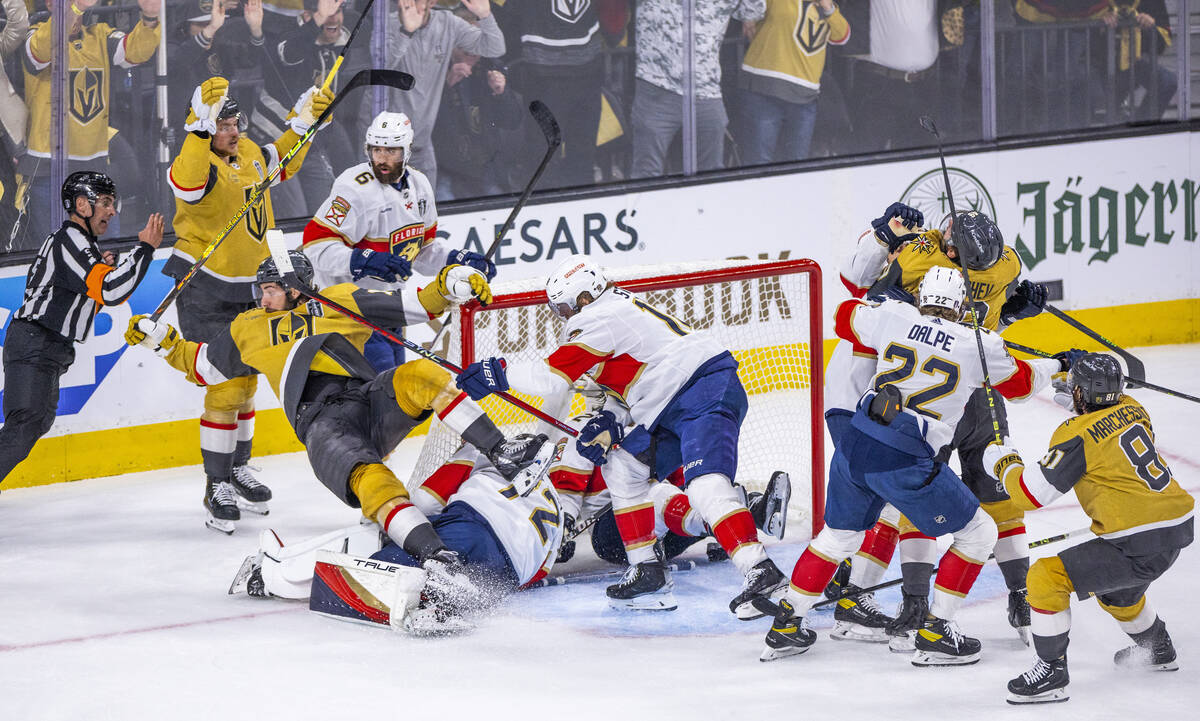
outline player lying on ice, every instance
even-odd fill
[[[777,592],[788,582],[759,543],[754,521],[734,486],[739,430],[747,410],[747,396],[737,375],[737,361],[707,333],[694,331],[682,322],[609,283],[602,270],[583,256],[575,256],[560,266],[547,280],[546,291],[551,310],[566,320],[558,348],[543,362],[507,364],[503,358],[490,358],[469,365],[456,381],[474,400],[509,388],[550,399],[563,398],[584,373],[595,367],[594,380],[626,401],[629,418],[619,418],[607,409],[591,420],[579,435],[577,449],[596,465],[603,465],[618,528],[631,566],[621,581],[605,590],[613,607],[642,610],[667,610],[675,607],[669,573],[655,552],[655,513],[647,493],[650,470],[645,454],[653,447],[658,463],[683,469],[685,487],[691,503],[745,579],[743,590],[732,601],[729,609],[745,620],[763,615],[749,601]]]
[[[887,502],[895,506],[922,532],[931,537],[952,533],[953,543],[941,560],[930,610],[915,637],[914,665],[962,665],[978,661],[980,641],[963,635],[952,620],[998,538],[996,525],[956,474],[936,459],[941,448],[948,443],[972,393],[985,384],[974,330],[959,323],[964,313],[965,283],[959,270],[939,267],[927,271],[919,290],[919,309],[894,299],[875,304],[855,299],[841,303],[835,314],[835,332],[856,350],[879,357],[874,388],[865,393],[841,433],[830,467],[825,526],[795,564],[790,586],[767,635],[762,661],[805,652],[815,642],[816,634],[806,626],[805,617],[833,575],[839,563],[857,550]],[[999,335],[980,330],[994,391],[1012,399],[1025,399],[1044,386],[1063,365],[1058,359],[1018,360],[1009,355]]]
[[[1120,667],[1176,671],[1176,654],[1164,624],[1145,595],[1150,584],[1168,570],[1180,553],[1193,539],[1193,498],[1184,491],[1155,447],[1153,430],[1148,413],[1134,398],[1123,393],[1124,378],[1115,357],[1092,352],[1077,359],[1071,367],[1062,400],[1076,413],[1054,431],[1048,451],[1039,463],[1041,474],[1024,474],[1024,465],[1012,447],[992,444],[985,452],[985,465],[1020,508],[1034,511],[1072,490],[1092,521],[1091,530],[1097,538],[1035,562],[1028,573],[1028,597],[1032,610],[1032,633],[1037,659],[1031,670],[1008,682],[1010,704],[1067,701],[1068,674],[1066,653],[1071,625],[1070,599],[1073,592],[1082,600],[1094,596],[1136,644],[1117,652],[1113,660]]]
[[[376,375],[360,353],[371,329],[305,298],[285,282],[270,257],[258,267],[257,286],[262,293],[261,308],[242,312],[212,343],[189,342],[168,324],[137,315],[130,322],[125,341],[149,348],[198,385],[223,382],[233,377],[264,374],[307,452],[315,476],[342,501],[377,523],[396,544],[419,560],[455,565],[458,556],[447,548],[419,509],[412,504],[404,486],[381,461],[402,439],[433,412],[481,452],[509,479],[535,458],[542,439],[529,437],[507,440],[482,410],[454,387],[450,374],[423,358]],[[424,322],[472,296],[485,303],[492,298],[485,276],[469,267],[449,264],[427,287],[400,291],[366,291],[346,283],[325,289],[325,295],[373,322],[387,327]],[[313,269],[300,251],[288,251],[300,282],[311,285]],[[459,297],[450,288],[469,286],[471,296]]]

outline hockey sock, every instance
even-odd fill
[[[900,555],[904,592],[911,595],[928,597],[937,554],[936,539],[927,536],[902,520],[898,546]]]
[[[232,474],[233,460],[238,438],[238,425],[235,413],[211,412],[206,410],[200,420],[200,447],[204,470],[209,477],[221,480],[228,480]]]
[[[1010,501],[983,504],[982,507],[995,521],[998,531],[998,539],[993,550],[997,563],[1001,570],[1007,588],[1011,591],[1019,590],[1026,587],[1026,577],[1029,567],[1029,550],[1023,512]]]
[[[622,539],[630,565],[655,560],[653,548],[656,538],[654,533],[655,517],[653,503],[647,502],[627,508],[617,508],[618,501],[614,495],[614,515],[618,531]]]
[[[899,540],[899,531],[894,527],[881,519],[872,529],[868,530],[851,566],[850,583],[860,588],[867,588],[879,582],[891,561]]]
[[[767,554],[759,541],[754,521],[729,479],[722,474],[710,473],[693,479],[687,489],[687,495],[693,507],[712,530],[713,536],[730,557],[736,567],[744,574],[759,563],[767,559]]]
[[[1147,645],[1152,642],[1158,625],[1162,625],[1155,610],[1148,602],[1144,594],[1134,605],[1125,607],[1109,605],[1102,600],[1098,598],[1099,605],[1116,620],[1122,629],[1139,645]]]
[[[1031,630],[1033,637],[1033,644],[1038,657],[1045,661],[1049,661],[1059,658],[1065,654],[1069,643],[1069,633],[1071,626],[1071,608],[1061,611],[1047,611],[1031,607]]]
[[[934,585],[933,595],[930,612],[936,617],[952,621],[958,608],[975,581],[982,567],[982,563],[963,556],[956,549],[950,548],[942,558]]]
[[[247,411],[242,411],[237,414],[237,439],[233,457],[233,466],[247,465],[251,456],[255,422],[255,411],[251,408]]]
[[[839,564],[854,553],[861,543],[865,533],[832,528],[826,525],[800,557],[793,568],[787,598],[796,610],[796,616],[802,616],[821,597],[825,587],[833,576]]]
[[[686,494],[674,486],[667,483],[658,483],[651,489],[650,495],[655,507],[656,517],[661,520],[656,526],[656,534],[662,536],[667,530],[679,536],[694,537],[708,535],[708,530],[698,513],[692,508],[690,500]]]

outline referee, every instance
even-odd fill
[[[164,222],[162,215],[153,213],[138,236],[141,243],[118,263],[115,254],[100,250],[97,242],[119,210],[115,185],[107,175],[89,170],[72,173],[63,184],[61,198],[68,217],[61,228],[44,240],[28,273],[23,303],[9,325],[3,342],[4,390],[4,424],[0,429],[0,484],[30,452],[38,439],[50,429],[56,416],[60,378],[75,360],[74,342],[86,341],[99,305],[117,305],[127,300],[143,277],[163,236]]]

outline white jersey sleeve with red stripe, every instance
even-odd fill
[[[567,387],[591,368],[593,380],[621,398],[629,409],[633,423],[651,426],[675,395],[701,365],[726,350],[706,333],[693,331],[687,324],[635,298],[626,291],[612,287],[569,319],[563,330],[561,345],[542,364],[515,364],[508,377],[514,388],[542,395],[544,390]]]
[[[858,238],[854,251],[839,264],[840,280],[854,298],[863,298],[872,285],[881,277],[888,265],[888,247],[878,239],[873,231],[866,231]]]
[[[892,300],[877,305],[851,299],[841,304],[835,312],[835,334],[857,347],[879,349],[874,383],[891,383],[900,390],[908,408],[953,427],[957,424],[972,393],[983,385],[984,377],[973,328],[924,314],[910,304]],[[1059,361],[1051,359],[1018,360],[1010,356],[999,334],[981,329],[984,355],[994,389],[1009,400],[1023,400],[1050,384],[1052,374],[1059,370]]]
[[[304,230],[303,249],[313,263],[319,288],[352,281],[350,262],[353,249],[360,248],[402,256],[414,262],[414,270],[429,275],[442,268],[448,251],[441,242],[436,242],[437,214],[433,192],[427,178],[416,169],[409,169],[406,181],[401,187],[380,183],[375,177],[369,163],[364,162],[347,169],[335,180],[330,192]],[[361,287],[379,290],[394,290],[403,286],[403,282],[387,282],[373,277],[364,277],[354,282]]]

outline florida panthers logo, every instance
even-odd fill
[[[83,125],[99,117],[105,108],[102,78],[100,71],[88,68],[82,68],[69,71],[69,81],[71,94],[70,109],[71,114]]]
[[[552,5],[552,11],[555,16],[568,23],[574,23],[579,21],[591,6],[591,0],[553,0]]]

